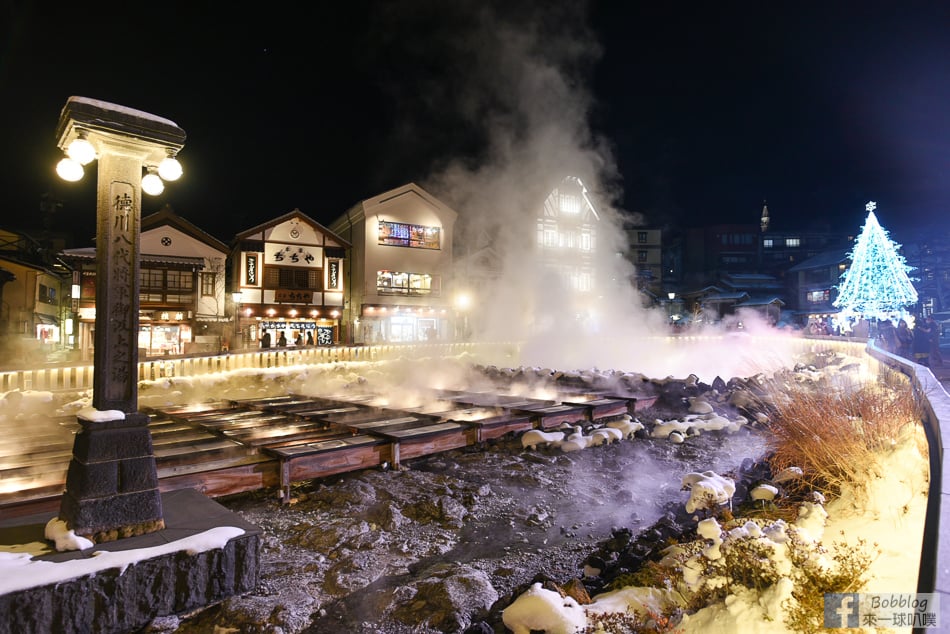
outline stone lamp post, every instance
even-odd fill
[[[160,193],[163,188],[162,178],[173,181],[182,171],[175,157],[184,145],[186,133],[172,121],[130,108],[83,97],[70,97],[62,111],[56,132],[58,146],[68,153],[56,169],[65,180],[77,180],[82,177],[82,165],[98,158],[96,258],[96,302],[93,393],[93,413],[79,415],[81,430],[76,436],[59,515],[70,530],[97,543],[156,531],[165,528],[156,467],[147,415],[137,411],[140,225],[142,192]]]

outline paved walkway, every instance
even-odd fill
[[[950,391],[950,361],[946,361],[943,365],[930,368],[934,375],[949,393]]]

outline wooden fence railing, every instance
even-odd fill
[[[238,350],[216,354],[148,358],[138,363],[138,380],[142,381],[174,376],[185,377],[243,369],[284,367],[293,365],[344,362],[367,362],[389,360],[405,357],[455,356],[466,352],[474,356],[488,355],[492,358],[517,358],[518,343],[479,344],[464,342],[440,343],[421,343],[374,345],[370,346],[282,348]],[[0,370],[0,393],[15,390],[81,390],[93,388],[93,364],[61,363],[35,367]]]

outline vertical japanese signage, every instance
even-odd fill
[[[257,254],[245,254],[245,285],[250,286],[258,286],[258,258]]]
[[[317,346],[333,346],[333,326],[317,326]]]
[[[109,402],[123,404],[126,411],[133,411],[135,403],[129,402],[128,386],[129,378],[136,374],[132,363],[138,358],[132,356],[131,352],[137,353],[137,344],[132,338],[134,324],[133,303],[137,311],[137,246],[135,242],[138,216],[135,206],[135,192],[130,183],[119,181],[112,181],[110,189],[110,207],[107,222],[107,244],[102,245],[107,254],[105,259],[108,272],[104,280],[97,280],[97,284],[108,282],[108,291],[103,294],[106,300],[105,315],[109,336],[107,351],[102,351],[109,356],[107,381]],[[97,311],[99,308],[99,296],[97,292]]]
[[[327,290],[341,290],[341,262],[338,260],[329,260],[327,266]]]

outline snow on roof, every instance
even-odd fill
[[[79,103],[91,106],[99,109],[116,112],[130,116],[150,120],[174,127],[179,127],[176,123],[166,118],[142,111],[124,106],[90,98],[75,96],[71,96],[67,102]]]

